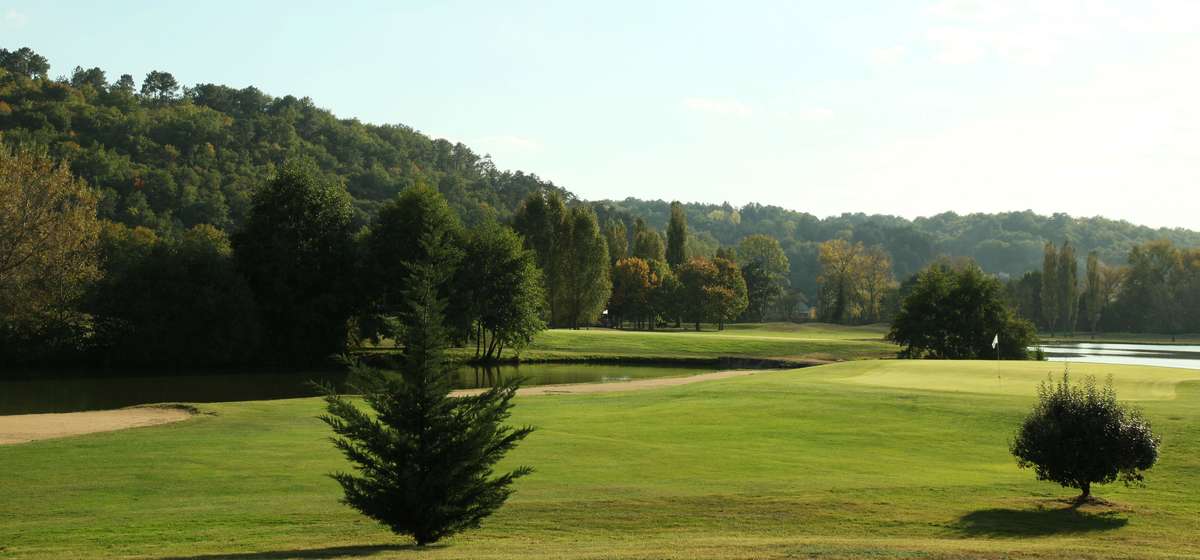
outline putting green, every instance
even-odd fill
[[[913,361],[893,360],[850,362],[830,365],[824,370],[827,374],[839,377],[841,382],[899,389],[1014,395],[1034,395],[1039,384],[1048,379],[1058,381],[1068,368],[1073,380],[1080,381],[1086,376],[1094,376],[1099,384],[1111,378],[1115,389],[1122,400],[1163,400],[1176,398],[1176,387],[1182,382],[1200,380],[1200,370],[1141,366],[1117,366],[1101,364],[1065,364],[1061,362],[957,361],[921,361],[918,366]]]

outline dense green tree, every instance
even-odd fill
[[[1023,318],[1028,319],[1036,325],[1043,325],[1041,296],[1042,284],[1042,271],[1035,270],[1026,272],[1018,278],[1010,280],[1005,287],[1010,306]]]
[[[1067,331],[1073,334],[1076,327],[1079,300],[1078,295],[1078,286],[1077,261],[1074,246],[1065,239],[1058,253],[1057,276],[1059,287],[1058,303],[1060,310],[1059,324]]]
[[[1039,401],[1032,412],[1024,421],[1010,447],[1021,468],[1034,468],[1038,478],[1082,491],[1077,501],[1084,502],[1090,498],[1092,484],[1105,484],[1120,480],[1129,485],[1142,483],[1144,479],[1142,472],[1151,468],[1158,460],[1161,440],[1153,432],[1141,413],[1118,402],[1110,381],[1102,388],[1097,387],[1094,378],[1088,376],[1082,385],[1072,383],[1065,372],[1060,383],[1043,382],[1038,391]]]
[[[172,74],[168,72],[158,71],[151,71],[146,76],[143,81],[141,88],[141,95],[146,99],[157,102],[165,102],[177,98],[180,86]]]
[[[560,284],[557,296],[559,302],[555,305],[556,323],[572,328],[587,325],[597,320],[609,299],[611,288],[608,251],[605,240],[599,229],[595,213],[588,206],[577,206],[569,210],[565,218],[563,227],[556,242],[558,249],[555,265],[560,279]]]
[[[261,311],[265,351],[269,360],[277,362],[303,363],[321,359],[344,350],[347,342],[347,323],[355,306],[350,284],[355,255],[351,231],[351,210],[349,197],[341,186],[322,177],[311,162],[297,161],[286,164],[276,178],[255,194],[247,224],[233,239],[239,269],[247,280]]]
[[[618,220],[610,220],[605,227],[605,237],[607,245],[609,249],[610,264],[614,264],[618,261],[629,256],[629,243],[626,229],[624,223]]]
[[[956,359],[986,359],[998,357],[1006,359],[1028,359],[1028,348],[1036,342],[1036,333],[1032,324],[1015,316],[1005,303],[1001,284],[998,280],[987,275],[974,262],[956,266],[941,261],[921,272],[909,295],[905,298],[886,338],[902,346],[900,356],[908,358]],[[1000,339],[998,348],[992,347],[996,336]]]
[[[647,261],[661,261],[666,262],[665,245],[661,234],[657,231],[651,228],[647,228],[640,231],[635,232],[634,243],[632,254],[633,257],[640,258]]]
[[[668,225],[667,232],[666,262],[673,267],[683,264],[688,258],[685,245],[688,236],[687,223],[687,218],[682,205],[677,201],[671,203],[670,221]]]
[[[1042,271],[1042,286],[1040,294],[1040,298],[1042,305],[1042,311],[1041,315],[1052,334],[1060,323],[1062,308],[1061,299],[1063,292],[1061,288],[1060,276],[1059,257],[1056,246],[1051,242],[1046,242],[1044,249],[1044,255]]]
[[[635,257],[620,259],[615,263],[612,273],[612,293],[608,308],[610,322],[620,328],[626,320],[632,320],[637,324],[648,318],[652,323],[651,310],[651,300],[653,292],[657,286],[658,280],[649,263],[643,259]]]
[[[11,73],[29,78],[47,78],[50,66],[46,58],[38,54],[27,47],[23,47],[14,51],[10,51],[6,49],[0,49],[0,67]]]
[[[72,354],[78,351],[87,326],[85,316],[78,311],[78,305],[90,285],[99,278],[98,247],[100,224],[97,218],[97,196],[84,182],[74,177],[65,165],[55,164],[44,152],[24,149],[13,150],[0,146],[0,358],[10,364],[57,359],[61,354]]]
[[[498,360],[505,348],[518,351],[529,344],[534,336],[546,327],[543,318],[545,302],[541,270],[537,268],[534,252],[523,247],[523,241],[511,228],[493,222],[480,225],[469,232],[462,261],[467,264],[456,268],[453,295],[466,311],[459,313],[469,321],[467,326],[476,343],[475,358],[487,361]],[[446,257],[453,258],[453,248],[441,251]]]
[[[707,289],[718,285],[718,270],[710,259],[694,258],[675,268],[680,286],[680,290],[678,296],[682,319],[693,323],[695,330],[699,331],[701,322],[708,320],[713,306],[709,303],[711,292]]]
[[[559,241],[568,212],[562,198],[554,191],[545,192],[537,191],[530,194],[513,218],[513,227],[524,238],[526,246],[534,251],[539,268],[543,271],[543,277],[548,305],[548,314],[552,321],[556,316],[556,305],[560,297],[561,276],[557,261],[560,248]]]
[[[444,198],[436,189],[419,184],[400,193],[396,198],[382,206],[365,237],[363,245],[363,264],[359,281],[365,291],[364,296],[369,302],[368,312],[382,316],[394,314],[400,302],[403,279],[407,277],[412,264],[428,262],[431,257],[420,241],[429,235],[440,241],[445,240],[453,249],[449,251],[450,262],[446,264],[452,271],[462,253],[456,248],[463,244],[463,229],[457,217]],[[389,324],[378,318],[371,318],[365,324],[381,326]],[[451,324],[464,327],[458,313],[452,313]],[[396,333],[368,329],[367,335],[393,335]],[[440,286],[444,298],[451,299],[450,286]]]
[[[402,361],[399,378],[357,365],[353,370],[356,388],[373,412],[368,412],[327,388],[325,400],[327,412],[320,418],[334,430],[334,444],[355,467],[355,473],[339,472],[331,475],[344,489],[343,502],[399,534],[411,536],[420,547],[478,525],[503,505],[511,494],[513,481],[532,472],[524,466],[494,477],[495,465],[533,430],[529,427],[515,428],[505,425],[520,381],[512,378],[475,396],[451,397],[451,365],[444,355],[445,339],[441,324],[443,307],[437,287],[446,281],[434,264],[415,265],[405,283],[408,306],[403,315]],[[437,240],[425,238],[426,247],[437,246]]]
[[[147,229],[140,232],[115,224],[104,235],[105,275],[91,296],[88,310],[94,318],[95,341],[106,363],[185,368],[234,365],[252,362],[258,350],[260,332],[256,305],[246,281],[238,274],[229,242],[224,233],[208,225],[195,226],[174,240],[156,240]]]
[[[788,287],[790,267],[787,257],[777,239],[761,234],[744,237],[739,244],[734,258],[740,266],[748,289],[748,303],[746,314],[748,320],[760,322],[765,319],[768,309],[782,297]]]
[[[1104,307],[1107,303],[1103,289],[1102,274],[1097,252],[1093,251],[1088,253],[1086,268],[1086,284],[1084,293],[1086,305],[1086,319],[1089,331],[1095,333]]]

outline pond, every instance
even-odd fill
[[[1090,363],[1153,366],[1193,369],[1200,369],[1200,346],[1194,345],[1089,343],[1076,343],[1074,344],[1058,344],[1042,347],[1048,360]]]
[[[43,379],[0,379],[0,415],[101,410],[148,403],[179,402],[206,403],[279,399],[315,396],[310,380],[340,385],[346,378],[346,373],[262,373],[256,372],[188,375],[77,377],[58,377]],[[581,364],[528,364],[517,366],[503,366],[484,369],[464,367],[455,372],[454,384],[456,388],[486,387],[508,377],[519,376],[526,378],[525,385],[533,385],[627,381],[632,379],[685,376],[716,371],[712,368],[690,366]]]

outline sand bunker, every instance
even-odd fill
[[[19,443],[170,423],[188,419],[196,413],[195,409],[182,406],[143,406],[112,410],[65,413],[0,416],[0,445]],[[756,370],[734,370],[680,377],[641,379],[622,382],[548,385],[534,386],[519,389],[518,394],[527,396],[540,395],[601,393],[634,391],[675,386],[754,374]],[[454,391],[454,395],[480,394],[484,389]]]
[[[184,407],[147,406],[113,410],[47,414],[36,414],[0,416],[0,445],[21,443],[93,433],[164,424],[184,420],[193,416],[195,410]]]

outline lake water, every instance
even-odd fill
[[[308,382],[319,381],[340,385],[345,381],[346,373],[256,373],[111,377],[82,377],[0,380],[0,415],[111,409],[140,404],[167,402],[207,403],[309,397],[317,394]],[[533,385],[628,381],[632,379],[684,376],[716,371],[714,368],[665,366],[585,364],[527,364],[484,369],[465,367],[455,372],[454,384],[456,388],[486,387],[511,376],[523,376],[527,385]]]
[[[1042,347],[1048,360],[1090,363],[1154,366],[1193,369],[1200,369],[1200,346],[1194,345],[1079,343],[1075,344],[1059,344]]]

